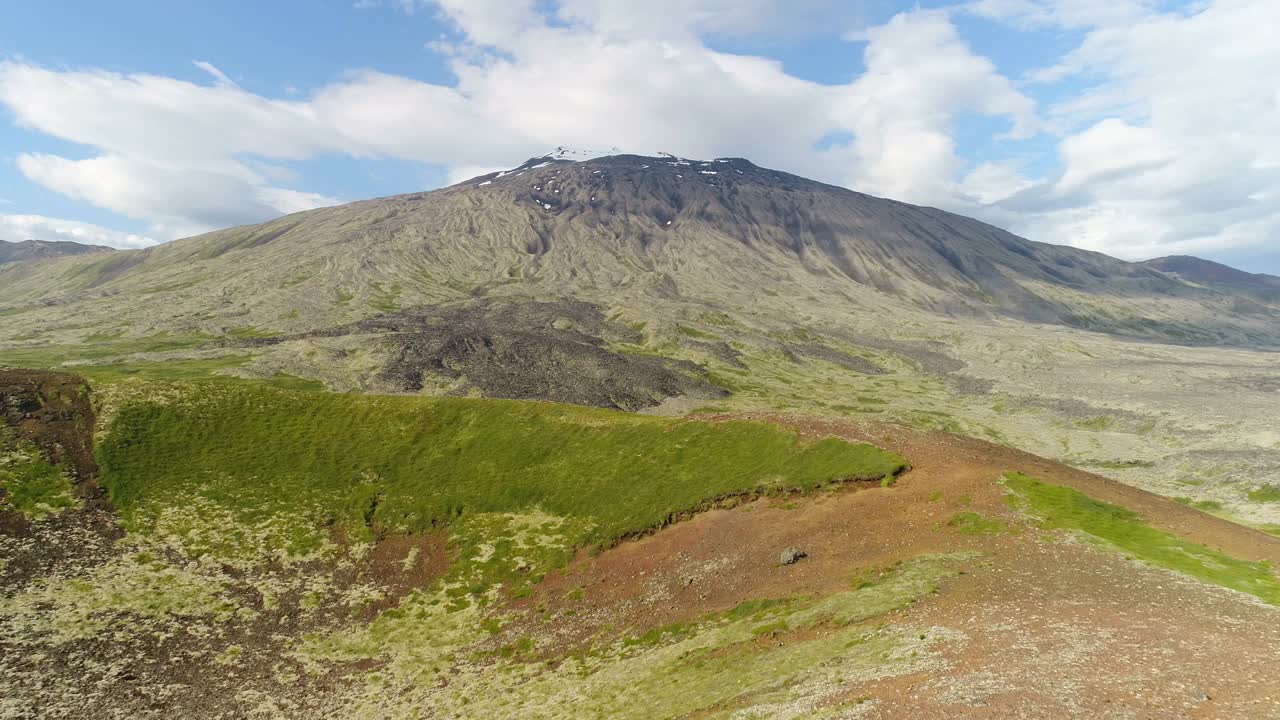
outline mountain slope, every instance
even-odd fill
[[[112,252],[112,248],[66,241],[49,241],[28,240],[20,242],[0,241],[0,264],[4,264],[37,259],[96,253]]]
[[[536,158],[511,171],[487,175],[442,190],[366,201],[301,213],[256,226],[234,228],[145,250],[63,261],[31,273],[0,269],[0,308],[20,310],[37,304],[59,308],[29,315],[56,327],[59,313],[73,313],[78,324],[120,325],[127,334],[179,331],[219,334],[244,325],[276,333],[313,330],[404,307],[467,299],[479,295],[552,295],[625,304],[653,300],[767,308],[783,315],[815,299],[875,312],[905,305],[952,316],[1009,317],[1158,339],[1209,342],[1270,343],[1280,334],[1275,309],[1238,305],[1224,293],[1191,285],[1150,268],[1077,249],[1031,242],[980,222],[943,211],[880,199],[765,169],[739,158],[704,162],[623,155],[581,161]]]

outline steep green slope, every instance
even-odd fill
[[[268,545],[300,554],[323,542],[330,525],[354,538],[423,531],[475,513],[541,512],[582,521],[574,544],[610,543],[626,535],[656,527],[711,500],[734,495],[808,489],[847,479],[878,479],[902,470],[906,461],[890,452],[834,440],[802,444],[794,435],[765,424],[742,422],[709,424],[555,405],[491,400],[361,396],[291,391],[241,382],[150,385],[113,411],[108,432],[97,450],[103,481],[130,528],[146,534],[171,507],[210,503],[241,526],[270,527]],[[232,555],[241,552],[235,531],[211,534],[203,550]]]
[[[1041,526],[1047,529],[1064,529],[1079,532],[1087,539],[1112,547],[1151,564],[1180,572],[1205,582],[1216,584],[1253,595],[1270,604],[1280,604],[1280,582],[1270,564],[1239,560],[1214,549],[1150,527],[1134,512],[1126,508],[1096,500],[1074,489],[1042,482],[1021,473],[1008,473],[1001,482],[1013,492],[1012,504],[1023,508],[1041,519]]]

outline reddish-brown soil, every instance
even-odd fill
[[[807,437],[837,436],[898,451],[913,463],[894,487],[857,487],[814,497],[761,499],[732,509],[710,511],[594,557],[583,554],[564,571],[552,574],[523,606],[542,609],[541,633],[553,632],[559,650],[724,610],[748,599],[823,593],[846,589],[859,571],[928,553],[975,549],[984,555],[938,593],[895,614],[891,621],[913,627],[942,627],[962,632],[968,639],[940,645],[944,670],[882,681],[851,689],[851,697],[872,697],[871,716],[925,718],[988,717],[1065,718],[1280,718],[1280,611],[1251,597],[1138,563],[1114,552],[1045,535],[1020,523],[1004,502],[999,476],[1016,470],[1137,511],[1151,525],[1244,559],[1280,562],[1280,541],[1125,485],[984,441],[890,425],[755,414],[746,417],[780,423]],[[967,536],[946,525],[962,510],[1005,518],[1023,529],[1009,534]],[[794,545],[809,555],[795,565],[780,565],[778,553]]]

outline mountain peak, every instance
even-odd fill
[[[508,170],[486,174],[464,182],[463,185],[478,183],[549,166],[604,161],[612,161],[616,165],[625,165],[629,161],[639,169],[661,166],[680,167],[709,166],[713,163],[737,163],[739,167],[757,167],[745,158],[722,157],[705,160],[686,157],[663,151],[647,154],[628,152],[616,147],[607,150],[560,146],[550,152],[530,158],[523,163]]]
[[[625,154],[623,150],[615,146],[607,150],[593,149],[569,146],[557,146],[554,150],[539,157],[543,159],[566,160],[573,162],[595,159],[609,156]]]

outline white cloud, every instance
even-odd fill
[[[992,66],[965,46],[943,12],[910,12],[865,33],[868,73],[848,86],[822,86],[790,75],[772,59],[711,51],[699,37],[700,32],[748,32],[796,14],[842,5],[828,0],[728,2],[724,0],[655,0],[664,11],[662,23],[653,22],[654,8],[609,0],[562,0],[550,18],[545,4],[531,0],[441,0],[430,5],[454,23],[464,38],[449,60],[458,82],[452,87],[367,70],[356,71],[302,99],[273,99],[247,92],[209,62],[195,63],[214,78],[211,86],[157,76],[88,70],[59,71],[13,61],[0,63],[0,98],[20,124],[98,150],[96,158],[76,159],[33,153],[19,155],[18,166],[29,179],[70,196],[148,223],[163,238],[337,201],[280,186],[291,179],[279,163],[327,153],[398,158],[447,166],[451,179],[514,163],[562,144],[673,152],[693,156],[745,155],[759,162],[908,199],[945,199],[958,162],[947,125],[964,111],[1007,116],[1020,133],[1033,127],[1034,108]],[[816,150],[823,137],[853,132],[855,141],[842,149]],[[849,62],[854,63],[859,46],[849,45]]]
[[[220,83],[235,86],[238,85],[218,68],[211,63],[204,61],[193,61],[194,65],[212,76]]]
[[[0,239],[16,242],[29,239],[52,241],[71,241],[84,244],[101,245],[118,248],[140,248],[156,244],[155,240],[146,236],[118,231],[87,223],[35,215],[0,215]]]
[[[249,171],[214,171],[195,166],[183,167],[152,164],[141,159],[110,155],[76,161],[45,154],[22,154],[17,159],[18,168],[29,178],[42,185],[128,217],[147,220],[166,235],[194,234],[211,228],[254,222],[280,214],[334,204],[338,201],[317,195],[295,192],[256,183],[256,175]]]
[[[981,204],[991,204],[1004,200],[1017,193],[1035,186],[1035,182],[1024,177],[1023,164],[1016,161],[982,163],[966,174],[960,184],[960,192],[974,202]]]
[[[835,157],[845,156],[848,169],[842,179],[848,185],[901,200],[953,205],[958,192],[956,178],[963,166],[950,133],[957,116],[966,111],[1010,118],[1010,135],[1024,137],[1033,133],[1037,126],[1034,102],[1013,88],[991,62],[971,52],[946,14],[940,11],[919,11],[897,16],[884,25],[866,31],[865,73],[839,95],[839,113],[856,139],[848,151],[831,153]]]
[[[101,155],[80,161],[48,154],[20,153],[15,163],[28,179],[58,192],[129,217],[149,221],[153,234],[166,239],[236,224],[261,221],[282,213],[336,203],[335,199],[273,187],[269,177],[241,159],[249,155],[299,160],[332,146],[304,105],[267,99],[245,92],[207,63],[196,63],[220,79],[211,87],[150,75],[124,75],[99,71],[61,72],[14,62],[0,62],[0,98],[21,125],[99,150]]]
[[[1258,28],[1280,27],[1280,4],[1261,0],[1212,0],[1184,10],[1157,12],[1138,2],[1103,3],[1083,0],[987,1],[976,5],[1034,6],[1038,23],[1088,27],[1080,46],[1035,77],[1045,82],[1089,83],[1087,90],[1047,109],[1055,126],[1064,129],[1058,148],[1061,170],[1028,188],[1025,176],[1008,178],[1008,194],[979,211],[1037,239],[1092,248],[1132,259],[1164,254],[1268,247],[1280,234],[1280,82],[1264,69],[1280,67],[1280,44]],[[1002,15],[1016,22],[1027,22],[1027,11]],[[988,198],[1003,194],[991,187]]]

